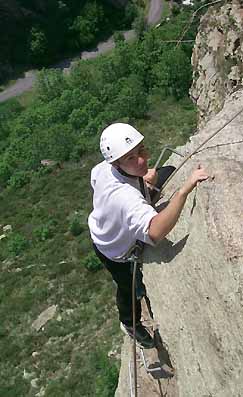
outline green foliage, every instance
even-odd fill
[[[8,186],[12,189],[18,189],[22,187],[30,181],[30,173],[25,171],[18,171],[8,179]]]
[[[0,182],[2,186],[6,186],[6,185],[8,181],[13,175],[14,169],[10,166],[8,162],[2,161],[0,161]]]
[[[103,266],[99,259],[94,252],[90,252],[89,254],[85,256],[85,257],[81,262],[82,266],[84,266],[88,271],[92,272],[96,272],[102,269],[103,267]]]
[[[130,25],[134,20],[137,16],[139,9],[136,5],[134,1],[128,1],[128,2],[125,8],[125,19],[127,24]]]
[[[179,4],[175,3],[173,3],[172,10],[172,14],[173,16],[177,16],[180,12],[180,8]]]
[[[104,14],[102,6],[98,4],[95,0],[86,3],[82,11],[82,15],[77,17],[76,18],[71,28],[76,34],[77,40],[76,44],[77,48],[84,47],[84,48],[90,45],[94,42],[95,38],[100,26],[103,22]]]
[[[79,244],[80,246],[80,250],[83,256],[84,255],[85,255],[90,252],[92,248],[92,244],[91,241],[90,236],[84,237],[82,233],[81,239]]]
[[[15,99],[11,99],[11,100],[4,102],[0,104],[0,153],[4,151],[4,149],[6,149],[8,145],[8,138],[11,132],[11,120],[15,119],[21,112],[23,109],[19,102]]]
[[[30,36],[30,59],[33,63],[34,64],[39,65],[43,65],[47,62],[45,61],[47,54],[47,47],[48,45],[46,37],[44,32],[34,27],[31,29]]]
[[[23,108],[18,101],[14,98],[15,99],[11,99],[5,102],[0,103],[0,125],[2,126],[7,122],[17,116],[23,109]]]
[[[117,47],[123,43],[124,43],[125,39],[124,35],[120,32],[115,32],[113,36],[114,42],[115,42],[115,46]]]
[[[95,396],[95,379],[102,373],[98,389],[102,391],[102,378],[105,383],[109,376],[104,374],[105,369],[94,369],[94,338],[97,334],[95,350],[102,351],[102,355],[107,356],[108,351],[115,346],[119,346],[122,340],[114,301],[114,293],[108,272],[88,272],[80,261],[92,250],[88,232],[84,231],[81,235],[74,238],[67,233],[67,220],[70,214],[74,215],[78,208],[77,215],[81,222],[86,222],[86,213],[90,212],[91,198],[89,183],[89,168],[97,159],[95,153],[92,158],[86,157],[81,169],[74,164],[65,164],[63,169],[54,174],[44,175],[33,178],[30,184],[15,192],[5,189],[1,194],[0,214],[4,224],[12,224],[14,229],[32,243],[16,257],[7,250],[8,240],[11,236],[1,241],[0,259],[1,263],[0,282],[5,287],[0,289],[0,354],[1,358],[0,369],[1,375],[0,396],[28,396],[31,378],[26,382],[23,378],[24,369],[27,374],[33,373],[33,364],[30,360],[31,354],[35,351],[39,353],[33,360],[38,360],[38,365],[35,369],[35,376],[38,380],[35,394],[45,389],[45,396],[66,397],[80,397],[80,389],[84,397]],[[54,304],[58,304],[58,314],[38,333],[30,326],[43,310]],[[53,237],[38,241],[34,235],[34,230],[41,225],[46,225],[51,218],[56,221]],[[111,371],[114,364],[107,359],[106,365]],[[103,385],[105,391],[107,386]]]
[[[65,58],[78,51],[82,51],[87,45],[94,44],[110,36],[115,30],[130,28],[132,20],[135,14],[133,5],[129,5],[121,8],[115,7],[110,3],[100,0],[71,0],[67,1],[51,0],[42,0],[41,5],[36,1],[22,0],[16,0],[13,4],[5,1],[1,10],[2,15],[0,27],[0,51],[1,55],[0,66],[0,83],[11,76],[16,77],[24,70],[31,65],[45,66],[48,64],[53,64],[58,60]]]
[[[138,38],[141,38],[144,32],[146,27],[146,23],[144,11],[140,9],[133,23],[133,29],[134,29],[136,33]]]
[[[146,92],[142,83],[140,79],[135,75],[130,75],[124,82],[123,78],[120,82],[121,86],[120,93],[113,105],[113,110],[119,109],[119,116],[122,117],[128,115],[132,118],[139,118],[143,117],[146,113],[147,107],[147,97]]]
[[[73,236],[77,236],[81,234],[86,228],[87,222],[87,215],[84,210],[83,212],[82,210],[80,211],[75,211],[69,218],[69,230]]]
[[[113,397],[117,386],[119,373],[115,365],[110,362],[110,361],[104,352],[100,350],[96,350],[92,353],[92,357],[97,375],[96,374],[95,381],[95,397]]]
[[[17,256],[21,254],[27,248],[29,244],[28,240],[21,234],[19,233],[11,233],[8,238],[7,246],[8,250],[10,256]]]
[[[46,241],[46,240],[51,238],[54,236],[56,227],[56,221],[52,220],[49,220],[48,222],[39,226],[40,227],[35,228],[33,233],[36,239],[40,241]]]
[[[69,228],[70,231],[73,236],[77,236],[81,234],[83,230],[83,228],[78,219],[77,218],[73,220],[70,225]]]
[[[166,97],[171,95],[178,99],[182,98],[187,94],[191,84],[192,74],[190,61],[182,49],[178,48],[179,49],[173,49],[164,53],[162,58],[160,62],[155,66],[154,71],[156,79],[156,84],[163,89],[162,91]]]
[[[36,86],[36,98],[25,111],[15,108],[12,116],[6,108],[6,115],[0,117],[0,130],[5,137],[3,147],[4,153],[0,161],[0,180],[4,187],[8,183],[16,187],[21,186],[25,183],[24,172],[38,171],[41,160],[47,158],[57,161],[77,161],[88,153],[98,152],[100,131],[109,124],[115,121],[124,121],[134,123],[138,119],[147,117],[150,96],[156,93],[164,99],[171,96],[178,100],[188,95],[188,91],[191,81],[191,68],[190,64],[191,46],[181,46],[176,49],[174,45],[166,44],[162,45],[163,40],[176,39],[188,22],[188,12],[181,12],[176,18],[158,28],[147,31],[139,41],[129,44],[125,42],[118,36],[115,50],[106,56],[100,57],[95,60],[77,62],[72,69],[70,76],[66,76],[59,70],[49,70],[43,69],[38,75]],[[101,15],[100,7],[97,1],[85,4],[87,15]],[[188,37],[193,37],[194,26],[188,32]],[[16,174],[16,178],[9,179]]]
[[[64,75],[62,71],[57,69],[42,69],[39,73],[38,71],[36,86],[38,94],[38,98],[44,102],[48,102],[56,98],[60,97],[62,93],[67,87],[66,81]]]

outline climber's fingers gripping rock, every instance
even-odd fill
[[[191,175],[184,184],[181,189],[185,194],[189,194],[197,185],[199,183],[209,178],[209,176],[208,172],[204,168],[200,166],[200,168],[198,167],[197,169],[193,171]]]

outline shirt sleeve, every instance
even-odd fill
[[[125,216],[127,221],[127,225],[131,234],[133,234],[136,240],[139,240],[150,245],[154,246],[155,244],[150,238],[148,232],[150,223],[153,217],[157,215],[156,211],[144,198],[139,191],[137,194],[133,196],[131,201],[125,203]]]

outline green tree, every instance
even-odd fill
[[[43,69],[38,73],[37,78],[36,86],[37,92],[37,97],[44,102],[48,102],[52,100],[57,97],[60,97],[62,93],[67,87],[67,85],[65,77],[62,71],[61,70],[53,69]]]
[[[2,186],[6,186],[6,185],[14,170],[11,166],[6,160],[2,159],[0,162],[0,183]]]
[[[124,35],[121,32],[117,31],[119,32],[115,32],[113,36],[114,42],[115,42],[115,46],[118,47],[122,44],[124,43],[125,39]]]
[[[11,132],[11,121],[12,121],[20,114],[23,109],[23,108],[20,104],[16,99],[12,99],[10,100],[2,103],[0,107],[0,153],[4,151],[8,145],[9,141],[8,138]]]
[[[147,107],[147,95],[145,91],[144,87],[142,83],[136,75],[131,75],[126,79],[120,79],[119,83],[121,86],[120,90],[119,95],[116,100],[112,106],[113,110],[118,112],[118,118],[124,117],[135,118],[144,117]]]
[[[99,28],[102,22],[104,15],[103,7],[95,1],[91,2],[87,2],[84,7],[82,11],[82,15],[76,17],[73,24],[71,28],[76,34],[77,43],[76,44],[78,48],[86,47],[93,43],[99,30]]]
[[[72,126],[74,130],[85,133],[86,128],[88,124],[96,119],[97,115],[102,109],[102,105],[98,99],[94,97],[90,97],[86,104],[81,108],[75,109],[72,112],[69,117],[69,122],[71,126]]]
[[[30,61],[37,65],[43,64],[42,65],[47,63],[47,51],[48,45],[46,37],[44,32],[41,30],[37,28],[33,27],[31,30],[30,35]]]
[[[188,95],[188,91],[191,84],[191,67],[190,60],[187,56],[182,49],[178,48],[163,53],[161,60],[154,68],[154,73],[157,86],[161,88],[165,96],[171,95],[178,99],[182,98],[183,96]]]
[[[132,25],[136,33],[138,38],[140,38],[142,37],[144,32],[146,28],[146,24],[144,12],[143,10],[139,10],[137,16],[134,21]]]

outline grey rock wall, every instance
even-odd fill
[[[160,334],[175,371],[175,376],[171,379],[161,378],[159,390],[156,378],[152,379],[151,374],[141,373],[141,363],[139,363],[139,383],[138,396],[147,397],[157,396],[160,389],[168,397],[243,397],[243,206],[243,90],[239,90],[227,99],[223,108],[197,135],[193,136],[185,146],[177,149],[186,156],[195,150],[198,146],[242,109],[242,113],[228,125],[214,138],[186,163],[166,188],[161,202],[166,202],[198,164],[205,166],[214,178],[201,184],[189,196],[178,223],[170,234],[155,248],[147,247],[144,253],[144,277],[155,320],[159,325]],[[123,347],[121,372],[116,397],[130,397],[128,363],[132,360],[131,345],[127,339]],[[181,162],[180,158],[173,154],[168,163],[178,167]]]
[[[179,222],[171,233],[155,248],[148,248],[145,253],[144,275],[154,314],[160,326],[160,332],[176,371],[178,391],[180,397],[243,397],[243,218],[243,112],[211,141],[183,167],[167,187],[164,199],[169,198],[182,182],[199,163],[207,168],[214,179],[201,184],[189,197]],[[226,101],[223,110],[208,123],[206,127],[185,146],[179,149],[184,154],[189,154],[208,136],[215,131],[236,112],[243,107],[243,91],[239,91]],[[169,162],[178,166],[181,160],[173,156]]]
[[[243,2],[240,0],[233,0],[226,2],[223,1],[216,6],[210,7],[201,20],[192,57],[192,63],[194,71],[193,78],[193,82],[190,93],[192,98],[197,104],[199,112],[199,124],[201,126],[221,109],[227,96],[242,86],[243,72],[243,32],[242,28],[243,24]]]

